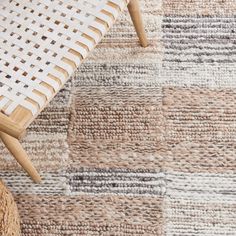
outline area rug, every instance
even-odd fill
[[[141,0],[142,8],[150,45],[145,49],[140,47],[127,12],[122,16],[108,35],[49,106],[31,126],[27,137],[23,140],[24,146],[45,181],[40,185],[34,185],[4,148],[0,145],[0,175],[14,195],[19,209],[23,236],[75,236],[79,235],[126,236],[144,235],[148,236],[169,235],[190,236],[209,235],[236,235],[236,32],[236,4],[234,0],[190,0]]]

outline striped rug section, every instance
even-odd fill
[[[169,62],[176,62],[180,63],[185,62],[192,63],[190,62],[199,63],[236,63],[236,29],[235,31],[236,24],[236,20],[233,16],[223,17],[214,16],[194,17],[165,16],[162,26],[163,32],[163,42],[165,46],[165,54],[164,61]]]
[[[7,185],[12,191],[18,194],[24,194],[63,195],[95,194],[102,194],[135,195],[147,195],[164,196],[166,189],[166,184],[165,175],[166,174],[152,171],[120,169],[83,169],[77,170],[67,170],[66,172],[52,173],[40,173],[45,179],[42,184],[35,184],[24,174],[15,175],[14,172],[1,173],[0,177],[4,178]],[[22,185],[22,180],[25,183]]]
[[[8,186],[15,198],[21,218],[22,236],[158,236],[235,236],[236,228],[236,102],[236,66],[236,39],[235,22],[236,4],[234,0],[212,0],[208,1],[188,0],[140,0],[149,42],[149,48],[143,48],[139,46],[138,40],[127,11],[119,20],[102,42],[79,68],[73,77],[31,126],[27,136],[22,142],[35,166],[40,172],[43,178],[43,183],[39,185],[33,183],[14,160],[4,147],[0,143],[0,177]]]

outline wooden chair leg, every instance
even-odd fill
[[[148,42],[144,27],[144,26],[141,13],[139,4],[139,0],[130,0],[130,1],[128,5],[128,9],[133,23],[138,36],[140,41],[140,43],[143,47],[147,47],[148,46]]]
[[[5,133],[1,132],[0,133],[0,137],[7,148],[15,158],[17,161],[29,175],[35,181],[33,182],[39,183],[41,180],[41,178],[37,171],[34,167],[27,154],[17,139],[12,137]]]

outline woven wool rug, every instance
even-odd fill
[[[122,16],[109,34],[50,105],[31,126],[29,134],[24,140],[24,144],[33,162],[44,178],[43,184],[35,186],[4,148],[0,145],[0,176],[10,188],[16,199],[21,217],[23,236],[56,235],[70,236],[81,235],[131,236],[138,235],[178,235],[182,236],[205,235],[236,235],[236,58],[236,4],[234,0],[200,0],[141,0],[150,46],[145,49],[140,47],[128,14]]]

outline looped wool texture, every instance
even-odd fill
[[[11,194],[0,180],[0,235],[5,236],[20,236],[20,228],[19,217],[16,205],[13,198]]]
[[[18,106],[20,106],[30,111],[34,117],[54,96],[64,84],[81,62],[96,45],[111,26],[121,11],[127,4],[126,0],[72,0],[68,1],[54,0],[16,0],[10,1],[6,0],[0,2],[0,104],[0,108],[6,115],[11,115]]]

